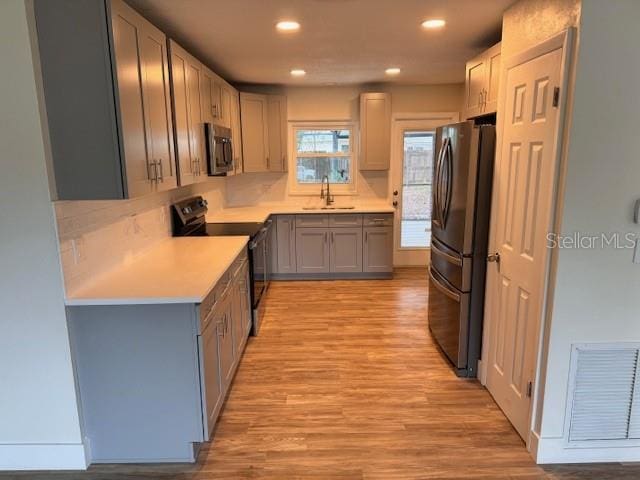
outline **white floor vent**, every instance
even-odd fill
[[[572,386],[570,404],[569,443],[640,440],[640,383],[639,358],[640,344],[608,345],[595,344],[574,346],[572,357]]]

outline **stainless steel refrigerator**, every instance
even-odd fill
[[[432,208],[430,265],[429,270],[428,317],[430,331],[459,376],[477,377],[477,362],[481,352],[487,251],[495,144],[495,127],[491,125],[478,126],[469,121],[439,127],[436,132],[436,157],[434,166],[432,188]]]

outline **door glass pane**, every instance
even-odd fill
[[[431,189],[435,136],[435,132],[419,131],[404,131],[404,145],[402,190],[401,235],[400,248],[429,248],[431,235]]]

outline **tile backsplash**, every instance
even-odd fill
[[[158,193],[131,200],[85,201],[62,201],[54,203],[57,221],[62,267],[64,274],[66,292],[74,291],[99,274],[141,253],[158,242],[171,236],[171,219],[169,207],[174,202],[192,195],[202,194],[209,202],[209,211],[215,211],[225,207],[225,182],[223,178],[213,178],[207,182]]]

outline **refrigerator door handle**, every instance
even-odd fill
[[[440,208],[439,199],[441,195],[440,191],[441,187],[440,170],[445,145],[447,139],[445,139],[437,157],[435,166],[434,177],[433,205],[434,219],[434,223],[436,223],[438,227],[442,228],[442,223],[440,213]]]
[[[453,162],[450,139],[447,138],[443,147],[444,150],[441,164],[444,166],[444,173],[441,173],[441,177],[446,178],[444,185],[445,189],[442,193],[442,203],[440,204],[442,228],[445,228],[448,217],[450,207],[452,192],[453,174],[452,170],[453,166]]]
[[[462,259],[458,257],[448,253],[443,249],[439,247],[439,242],[434,238],[431,243],[431,249],[436,253],[440,255],[446,259],[451,263],[457,266],[462,266],[463,264]]]
[[[459,293],[453,291],[434,275],[433,271],[430,267],[429,271],[429,275],[434,285],[439,291],[445,295],[458,303],[461,301],[461,297]]]

